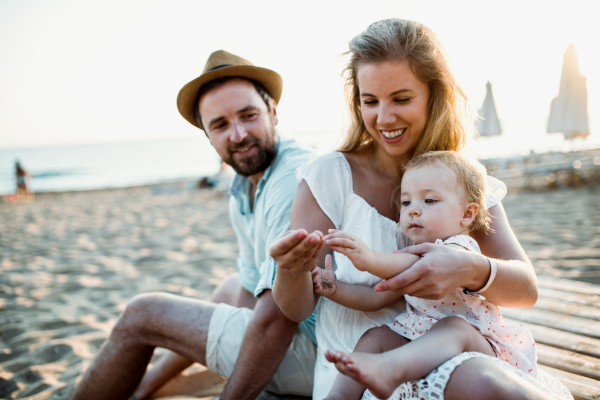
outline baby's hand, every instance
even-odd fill
[[[364,243],[361,239],[347,233],[333,229],[329,229],[329,234],[325,236],[325,242],[332,249],[335,251],[343,254],[349,258],[357,269],[366,272],[373,263],[372,257],[373,253]]]
[[[318,265],[311,273],[313,281],[313,286],[314,292],[320,295],[328,298],[334,295],[337,289],[336,280],[335,274],[333,270],[332,261],[331,255],[327,255],[325,261],[325,269],[321,269]]]

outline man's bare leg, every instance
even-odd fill
[[[459,365],[452,373],[446,387],[444,394],[444,399],[449,400],[461,400],[465,399],[478,400],[503,400],[507,399],[516,400],[550,400],[553,398],[538,388],[489,359],[479,358],[472,358]]]
[[[153,367],[146,371],[140,384],[136,390],[133,397],[140,400],[145,399],[167,382],[172,379],[194,363],[192,361],[172,351],[167,351]],[[243,288],[237,274],[234,274],[227,277],[213,292],[208,301],[217,304],[223,303],[233,305],[239,307],[245,307],[253,309],[256,302],[254,296]]]
[[[110,336],[85,374],[74,395],[73,400],[114,399],[127,399],[132,395],[142,378],[155,347],[162,347],[174,351],[195,362],[206,364],[206,345],[209,323],[216,305],[209,302],[160,293],[150,293],[136,296],[131,301],[113,329]]]
[[[367,330],[359,340],[354,351],[359,352],[380,354],[397,348],[411,342],[396,333],[386,326],[381,326]],[[339,373],[328,395],[325,400],[344,399],[353,399],[360,400],[366,388],[361,384],[348,376]],[[331,352],[326,352],[326,356],[329,360],[328,354]]]
[[[457,355],[467,351],[472,351],[495,356],[493,349],[489,343],[479,332],[463,319],[458,317],[446,317],[433,325],[429,332],[417,339],[403,346],[381,354],[374,354],[355,352],[350,355],[338,352],[330,352],[326,355],[329,361],[334,362],[338,370],[368,388],[377,398],[388,398],[401,383],[416,380],[426,376],[443,363]]]

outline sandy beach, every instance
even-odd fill
[[[228,218],[226,197],[219,197],[208,191],[186,191],[183,186],[162,186],[38,195],[33,203],[9,204],[0,200],[0,399],[69,399],[82,371],[87,368],[130,298],[142,292],[161,291],[198,298],[206,298],[214,287],[228,274],[234,272],[237,246]],[[596,192],[580,189],[566,193],[558,191],[510,194],[504,201],[507,214],[517,236],[532,260],[539,275],[549,275],[600,284],[600,209]]]

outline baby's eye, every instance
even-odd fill
[[[437,202],[437,200],[433,199],[426,199],[425,202],[427,204],[433,204]]]
[[[402,201],[401,204],[402,207],[406,207],[410,205],[410,201],[406,200],[404,201]]]

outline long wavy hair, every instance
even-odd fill
[[[350,118],[350,125],[337,150],[345,152],[352,152],[364,148],[373,142],[373,138],[368,132],[362,118],[360,96],[357,73],[360,65],[394,61],[404,61],[408,63],[412,71],[418,79],[428,85],[430,95],[427,110],[427,118],[424,130],[417,143],[412,155],[413,157],[431,151],[461,150],[476,133],[474,122],[477,114],[456,81],[450,67],[446,53],[436,33],[419,22],[399,19],[386,19],[372,24],[362,33],[351,40],[349,44],[349,51],[345,53],[351,58],[343,73],[346,80],[345,86]]]

